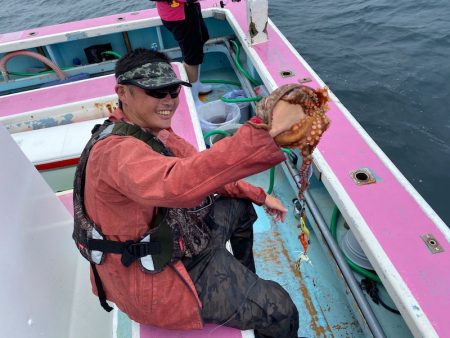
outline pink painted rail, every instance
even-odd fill
[[[190,106],[188,102],[192,101],[192,106],[195,106],[190,96],[188,100],[187,94],[191,96],[190,90],[183,86],[183,90],[180,92],[180,96],[179,105],[174,116],[172,120],[172,127],[175,132],[180,136],[189,142],[197,148],[197,150],[202,149],[204,144],[201,138],[196,135],[201,135],[201,132],[196,114]],[[178,78],[182,78],[180,74],[181,72],[180,67],[184,67],[179,63],[175,63],[176,67],[174,67]]]
[[[41,38],[46,36],[58,34],[69,34],[72,32],[76,33],[81,30],[92,29],[98,28],[100,26],[121,23],[125,25],[131,22],[146,19],[150,17],[155,17],[157,14],[156,9],[151,9],[149,10],[145,10],[134,12],[120,14],[97,18],[48,26],[16,32],[0,34],[0,45],[19,41],[24,42]]]
[[[235,329],[227,327],[214,325],[212,324],[208,324],[201,330],[188,331],[172,330],[166,330],[158,328],[142,325],[140,327],[140,338],[205,338],[242,338],[243,336],[240,330]]]

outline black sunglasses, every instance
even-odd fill
[[[144,89],[146,95],[159,99],[163,99],[164,98],[169,94],[172,99],[174,99],[178,97],[181,89],[181,85],[179,85],[175,87],[169,87],[160,89],[152,90],[148,89]]]

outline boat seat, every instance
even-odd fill
[[[40,170],[53,169],[63,166],[64,162],[67,166],[69,160],[75,160],[72,165],[77,163],[83,149],[91,135],[91,131],[95,125],[103,123],[105,118],[91,120],[48,128],[34,130],[16,133],[11,135],[30,161]]]

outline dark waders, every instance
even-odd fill
[[[253,224],[257,218],[256,213],[250,201],[220,197],[216,201],[207,221],[211,231],[211,242],[207,249],[196,257],[182,259],[196,287],[199,297],[203,304],[202,317],[206,323],[213,323],[243,329],[255,329],[255,337],[272,337],[287,338],[296,337],[299,324],[298,312],[288,293],[276,282],[261,279],[254,273],[255,269],[252,250],[253,240]],[[225,244],[230,239],[234,256],[225,248]]]

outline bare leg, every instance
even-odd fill
[[[192,92],[196,105],[198,106],[202,104],[198,97],[199,94],[206,94],[212,91],[212,89],[211,85],[206,84],[202,84],[199,80],[200,65],[190,65],[184,62],[184,66],[188,77],[189,82],[192,84]]]
[[[190,83],[195,83],[198,79],[199,65],[191,65],[184,63],[184,66]]]

